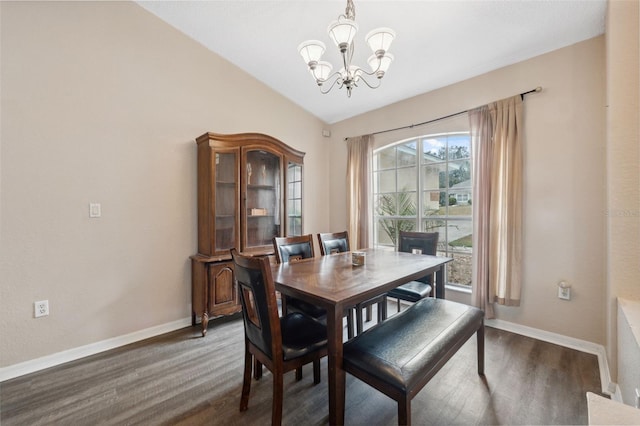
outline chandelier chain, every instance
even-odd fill
[[[345,14],[346,18],[355,21],[355,7],[352,0],[347,0],[347,5],[345,10]]]

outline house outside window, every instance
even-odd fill
[[[373,188],[374,246],[395,249],[399,231],[439,232],[438,254],[453,258],[447,269],[447,283],[471,286],[472,222],[472,198],[471,151],[470,136],[468,132],[455,132],[426,135],[401,141],[374,151]]]

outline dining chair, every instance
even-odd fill
[[[320,359],[327,355],[327,328],[304,313],[295,312],[279,317],[274,284],[268,257],[251,257],[240,255],[235,248],[230,251],[234,265],[234,271],[242,304],[245,336],[245,362],[240,407],[240,411],[247,411],[251,387],[252,363],[254,358],[271,371],[273,378],[272,425],[280,425],[282,420],[283,392],[283,375],[308,363],[314,363],[314,384],[320,383]]]
[[[400,231],[397,251],[427,255],[436,255],[439,233],[437,232],[420,232]],[[430,274],[420,279],[406,283],[388,292],[386,296],[397,299],[397,310],[399,313],[401,308],[400,304],[402,300],[414,303],[424,298],[431,296],[433,291],[433,274]]]
[[[277,263],[289,263],[305,259],[314,257],[314,247],[312,233],[307,235],[286,237],[273,237],[273,244]],[[283,314],[290,312],[302,312],[312,317],[326,325],[326,311],[325,309],[296,298],[282,296],[282,310]],[[352,315],[350,309],[344,312],[347,319],[347,330],[349,339],[354,336],[354,331]]]
[[[364,328],[363,313],[363,309],[366,309],[366,321],[371,321],[372,317],[371,309],[374,304],[378,304],[377,315],[378,324],[387,318],[387,296],[384,294],[360,303],[355,306],[356,316],[356,326],[357,334],[363,333]],[[333,233],[320,233],[317,235],[320,249],[322,256],[327,255],[350,251],[350,247],[348,231]]]

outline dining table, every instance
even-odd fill
[[[444,265],[453,260],[447,257],[407,253],[383,249],[367,249],[356,252],[364,254],[362,262],[352,262],[353,252],[346,252],[300,260],[295,262],[272,265],[272,275],[277,290],[285,295],[301,299],[309,303],[325,308],[327,312],[329,418],[329,425],[344,425],[345,401],[345,372],[342,367],[343,343],[343,316],[345,310],[374,297],[383,294],[400,285],[435,272],[435,294],[437,298],[444,298],[445,293],[444,278]]]

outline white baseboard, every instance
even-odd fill
[[[604,346],[590,342],[546,331],[517,324],[497,319],[484,320],[486,325],[495,328],[511,332],[572,349],[596,355],[598,359],[602,391],[605,394],[610,395],[612,399],[621,402],[620,391],[617,384],[611,381],[611,377],[606,354]]]
[[[142,340],[187,327],[191,325],[191,317],[152,327],[87,345],[71,349],[39,358],[12,365],[7,367],[0,368],[0,382],[38,371],[102,352],[136,342]]]

